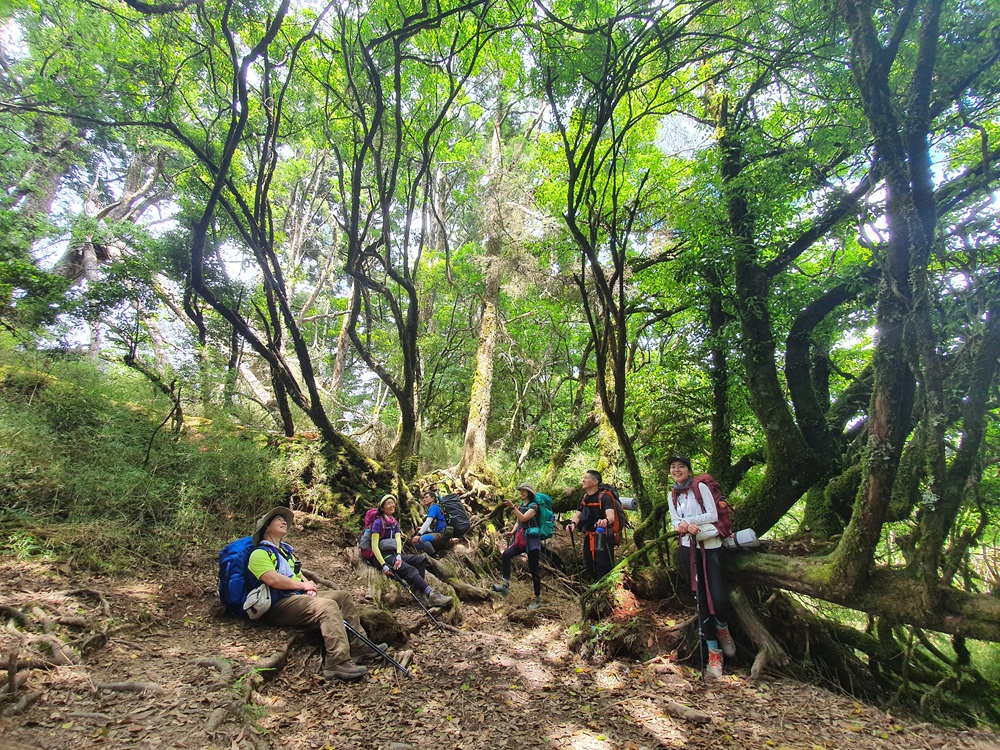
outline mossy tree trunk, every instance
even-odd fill
[[[480,322],[480,332],[475,361],[476,365],[471,390],[468,420],[462,454],[458,467],[459,473],[483,475],[486,468],[487,431],[490,413],[496,341],[500,324],[498,307],[499,301],[499,281],[496,270],[489,269]],[[489,263],[490,254],[488,245],[487,262]]]

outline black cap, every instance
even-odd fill
[[[692,466],[690,459],[684,456],[676,455],[669,458],[666,462],[668,469],[671,464],[677,462],[683,463],[687,467],[689,471],[693,471]]]

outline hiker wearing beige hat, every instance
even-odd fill
[[[533,526],[537,526],[540,518],[540,509],[533,486],[529,483],[523,483],[517,487],[521,497],[521,504],[516,506],[512,500],[508,499],[504,502],[515,514],[516,522],[513,528],[506,534],[508,545],[501,558],[503,579],[501,583],[492,585],[492,589],[504,595],[508,594],[511,574],[511,564],[514,557],[527,552],[529,570],[532,579],[535,598],[528,608],[534,610],[541,608],[540,594],[541,584],[539,561],[542,547],[540,536],[526,534],[527,530]]]
[[[261,620],[277,626],[293,626],[319,630],[325,645],[323,676],[329,679],[352,680],[362,678],[368,672],[365,667],[354,662],[354,658],[369,658],[378,655],[359,639],[349,642],[345,621],[360,637],[367,638],[354,604],[345,590],[319,590],[316,584],[301,575],[302,566],[291,546],[284,540],[294,521],[293,512],[288,508],[276,506],[258,519],[252,538],[255,548],[250,555],[247,567],[251,574],[270,588],[271,604]],[[385,643],[379,646],[384,652]]]

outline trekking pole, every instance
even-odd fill
[[[345,619],[344,622],[345,629],[351,634],[359,639],[379,654],[384,659],[393,664],[396,668],[405,673],[408,677],[413,678],[413,674],[405,667],[388,655],[385,651],[381,649],[369,639],[351,626]]]
[[[412,597],[436,626],[443,631],[447,629],[438,621],[424,604],[420,600],[416,594],[412,589],[398,578],[394,573],[390,573],[389,577],[398,582],[406,590],[410,593]]]
[[[697,573],[697,567],[695,555],[696,543],[696,535],[691,533],[689,550],[691,563],[689,574],[694,575],[694,588],[696,596],[697,645],[699,654],[700,674],[700,678],[704,683],[705,679],[705,655],[704,651],[705,647],[702,631],[703,624],[701,619],[700,596],[700,591],[701,585],[700,578]]]

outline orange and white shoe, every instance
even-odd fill
[[[722,650],[708,649],[708,664],[705,671],[705,678],[706,682],[711,682],[719,680],[723,674],[723,654]]]

